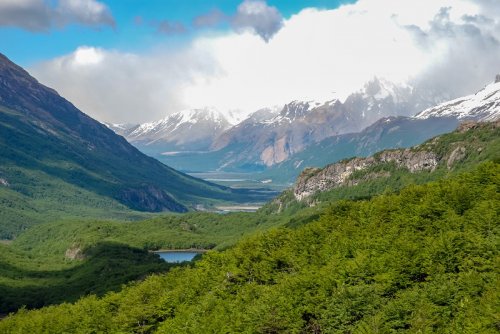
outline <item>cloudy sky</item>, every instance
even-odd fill
[[[54,88],[85,112],[99,120],[118,123],[152,121],[183,109],[210,106],[225,112],[233,110],[245,114],[267,106],[280,105],[293,100],[344,98],[375,76],[399,83],[407,83],[452,97],[472,93],[491,81],[500,70],[500,0],[313,0],[307,1],[267,0],[189,0],[0,0],[0,28],[1,52],[29,70],[39,81]]]

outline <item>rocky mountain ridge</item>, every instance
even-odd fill
[[[387,175],[387,173],[381,172],[375,172],[364,175],[360,178],[352,177],[358,171],[363,171],[377,165],[388,163],[393,163],[398,168],[405,168],[412,173],[426,170],[433,171],[436,167],[439,161],[438,157],[434,152],[424,151],[415,151],[408,149],[402,150],[392,150],[381,152],[379,155],[365,158],[356,158],[345,161],[332,164],[320,169],[316,169],[312,168],[306,169],[298,179],[294,189],[295,198],[300,201],[317,192],[325,191],[343,186],[353,186],[366,179]]]
[[[359,91],[352,94],[343,102],[335,99],[324,102],[312,101],[294,101],[287,104],[274,116],[262,120],[258,122],[250,118],[224,132],[215,141],[211,148],[216,151],[223,149],[233,152],[221,165],[228,166],[240,164],[257,165],[268,167],[284,162],[293,155],[302,151],[312,144],[318,143],[327,138],[344,134],[359,132],[381,118],[391,116],[407,116],[412,115],[418,111],[442,101],[440,97],[425,95],[410,86],[395,84],[379,78],[374,78]]]
[[[374,78],[360,90],[351,94],[343,103],[336,98],[325,101],[293,101],[279,108],[266,108],[255,112],[239,123],[231,126],[226,122],[213,121],[203,126],[183,121],[185,112],[174,114],[157,122],[148,123],[128,128],[124,131],[120,125],[110,127],[144,152],[170,164],[172,158],[163,155],[166,151],[177,152],[204,152],[206,158],[211,159],[211,152],[217,160],[214,164],[221,170],[261,170],[286,161],[291,156],[304,150],[310,145],[330,137],[350,133],[358,132],[381,118],[391,116],[408,116],[444,100],[440,97],[425,94],[407,85],[395,84],[381,78]],[[195,165],[186,170],[198,170]],[[211,114],[212,110],[205,110],[206,114]]]
[[[212,144],[213,140],[225,130],[231,127],[229,120],[220,112],[213,108],[201,108],[181,111],[170,115],[161,120],[133,126],[127,125],[110,125],[109,127],[126,138],[132,144],[144,151],[161,154],[167,151],[173,151],[208,150]]]
[[[334,163],[322,168],[309,168],[304,170],[297,180],[293,188],[293,194],[296,200],[302,201],[317,193],[326,191],[345,186],[353,186],[368,180],[390,176],[390,169],[404,169],[411,173],[415,173],[425,171],[432,172],[441,165],[445,168],[450,169],[469,155],[480,154],[485,147],[471,147],[467,141],[459,141],[446,144],[446,151],[438,147],[442,137],[437,137],[423,144],[407,149],[386,150],[366,158],[355,158]],[[487,122],[483,123],[470,121],[463,123],[457,128],[456,133],[463,133],[490,128],[498,137],[500,128],[500,119],[493,122]],[[384,165],[389,167],[384,169]]]

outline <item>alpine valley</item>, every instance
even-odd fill
[[[0,238],[13,238],[21,231],[39,222],[64,218],[88,217],[134,219],[145,217],[144,212],[159,212],[163,211],[186,212],[191,208],[209,206],[219,202],[233,202],[264,201],[270,194],[253,191],[236,190],[197,179],[177,171],[142,153],[105,126],[84,114],[53,90],[40,84],[24,70],[11,62],[5,56],[0,55],[0,198],[2,204]]]

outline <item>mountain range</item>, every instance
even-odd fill
[[[232,126],[229,121],[223,114],[212,108],[205,108],[203,109],[195,109],[178,112],[170,115],[160,121],[141,124],[133,126],[118,126],[113,129],[119,134],[125,136],[127,140],[144,151],[153,153],[157,152],[180,151],[207,151],[216,137]]]
[[[397,84],[375,77],[360,90],[352,94],[343,102],[337,99],[324,102],[312,101],[293,101],[280,108],[268,108],[257,111],[236,125],[228,126],[229,122],[223,122],[224,116],[214,117],[215,111],[206,111],[207,116],[191,111],[183,115],[175,114],[157,123],[148,123],[119,132],[144,152],[178,169],[189,172],[210,171],[237,172],[259,172],[261,179],[270,179],[281,182],[291,183],[305,166],[323,166],[336,160],[356,155],[366,156],[382,149],[415,145],[429,138],[453,130],[461,120],[493,120],[498,118],[498,83],[491,84],[476,94],[445,102],[449,97],[405,85]],[[180,138],[200,138],[195,147],[188,148]],[[212,119],[210,123],[202,122],[202,117]],[[176,133],[171,132],[163,129],[176,129]],[[205,125],[197,128],[197,123]]]

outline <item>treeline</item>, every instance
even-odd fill
[[[497,333],[500,323],[498,316],[500,295],[498,285],[500,199],[500,164],[491,162],[481,165],[472,172],[424,185],[407,186],[397,194],[384,194],[368,200],[340,201],[321,211],[318,219],[295,229],[277,228],[243,240],[234,247],[223,252],[209,252],[192,268],[177,268],[164,275],[155,275],[142,282],[131,284],[118,293],[110,293],[102,298],[90,296],[75,303],[49,307],[34,311],[22,311],[0,322],[0,333],[153,333],[209,333],[213,332],[292,333]]]

